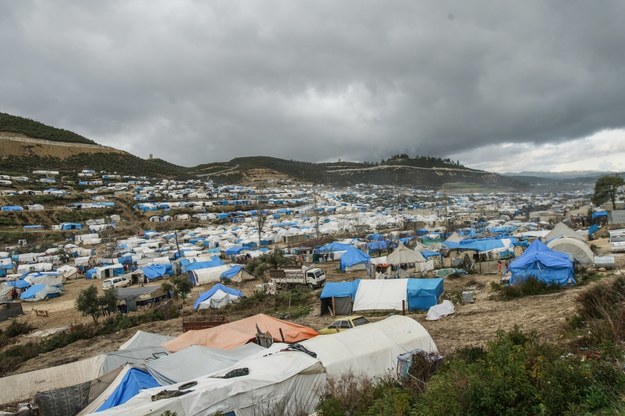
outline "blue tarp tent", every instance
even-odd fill
[[[212,260],[208,261],[203,261],[190,263],[187,265],[183,267],[183,272],[189,272],[195,270],[206,268],[215,267],[225,265],[223,264],[225,263],[218,258],[214,257]]]
[[[232,279],[234,277],[241,271],[242,267],[241,265],[235,264],[228,270],[223,272],[220,276],[222,278],[228,279]]]
[[[439,252],[430,250],[421,250],[420,252],[424,258],[428,259],[431,257],[441,256],[441,254]]]
[[[341,256],[340,263],[340,269],[344,272],[348,268],[363,264],[366,265],[370,260],[370,256],[362,251],[352,246]]]
[[[341,251],[346,251],[351,248],[354,248],[354,246],[350,244],[338,243],[339,242],[334,242],[325,245],[316,250],[319,252],[329,253]]]
[[[69,222],[65,223],[61,223],[60,226],[60,230],[65,230],[63,231],[72,230],[81,230],[82,228],[82,224],[78,223],[72,223]]]
[[[236,289],[228,287],[219,283],[218,283],[209,290],[201,294],[195,302],[194,305],[194,310],[197,310],[199,308],[201,303],[211,298],[214,294],[220,290],[230,295],[238,297],[242,297],[244,296],[242,292]]]
[[[46,298],[51,298],[59,296],[63,291],[59,288],[45,284],[36,284],[31,286],[24,292],[20,296],[20,300],[26,300],[24,301],[33,300],[42,300]]]
[[[173,266],[170,264],[156,264],[149,266],[145,266],[141,269],[143,272],[145,277],[149,280],[153,280],[162,277],[166,275],[173,276]]]
[[[123,404],[138,394],[141,390],[160,386],[160,384],[146,371],[136,368],[131,368],[126,374],[116,389],[108,398],[97,410],[98,412]]]
[[[388,248],[387,242],[382,240],[378,240],[368,243],[367,245],[369,252],[371,252],[387,250]]]
[[[423,279],[408,279],[407,290],[408,310],[427,310],[432,306],[438,304],[438,298],[442,295],[444,287],[444,279],[440,278],[427,278]]]
[[[225,250],[225,254],[228,256],[231,256],[239,254],[242,250],[243,252],[243,247],[238,245],[237,245],[229,247]]]
[[[24,289],[29,287],[30,285],[29,283],[23,280],[16,280],[14,281],[6,281],[6,284],[10,286],[15,287],[19,289]]]
[[[332,309],[334,309],[333,314],[338,315],[348,315],[352,313],[353,301],[357,291],[360,281],[358,278],[357,280],[345,282],[326,282],[320,295],[321,303],[321,313],[322,315],[331,313]]]
[[[539,240],[537,238],[520,257],[510,263],[509,267],[511,272],[510,284],[522,282],[532,277],[543,282],[564,285],[570,282],[575,284],[573,263],[570,259],[568,254],[552,250]]]

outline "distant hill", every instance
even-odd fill
[[[48,126],[25,118],[1,114],[0,121],[0,172],[7,174],[27,174],[37,169],[48,169],[66,172],[78,172],[86,168],[103,171],[142,176],[189,178],[193,177],[211,179],[218,183],[230,184],[279,183],[303,182],[329,185],[346,186],[358,184],[399,185],[414,186],[429,189],[439,189],[452,184],[457,189],[517,190],[528,186],[516,179],[465,167],[448,159],[428,156],[410,157],[402,153],[380,162],[349,162],[315,163],[296,161],[263,156],[235,158],[228,162],[204,164],[189,168],[176,165],[160,159],[145,160],[124,151],[99,145],[92,141],[69,131]]]
[[[484,187],[504,189],[524,189],[524,184],[516,180],[492,173],[472,169],[437,158],[422,157],[418,158],[394,158],[378,163],[341,162],[325,163],[311,163],[267,157],[236,158],[228,162],[201,165],[190,169],[190,173],[215,180],[221,183],[238,183],[253,182],[263,175],[268,179],[282,180],[287,179],[313,183],[343,186],[359,184],[398,185],[416,186],[431,189],[440,189],[446,184],[452,183],[456,184],[460,183]]]
[[[32,138],[43,139],[51,141],[69,143],[97,144],[95,142],[75,133],[70,131],[49,126],[33,120],[0,112],[0,131],[5,132],[19,133]]]

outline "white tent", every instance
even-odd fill
[[[403,306],[407,307],[407,279],[372,280],[362,279],[359,284],[358,290],[354,300],[353,311],[378,310],[394,310],[401,311]]]
[[[299,343],[311,351],[316,353],[318,358],[322,363],[329,378],[337,378],[346,373],[350,372],[356,375],[364,375],[370,378],[381,377],[389,374],[394,375],[397,363],[397,355],[416,349],[421,349],[428,352],[437,352],[437,347],[426,329],[413,319],[408,317],[396,315],[374,323],[364,325],[345,331],[330,335],[322,335]]]
[[[397,248],[391,253],[387,257],[388,264],[395,265],[408,264],[421,263],[426,261],[424,257],[418,252],[407,248],[404,244],[400,242]]]
[[[552,230],[544,237],[547,242],[551,240],[563,237],[567,237],[576,239],[582,241],[586,241],[586,236],[576,232],[569,227],[565,223],[559,222],[561,223],[556,224]]]
[[[319,360],[299,351],[282,351],[267,355],[266,351],[261,351],[259,356],[253,356],[239,362],[233,367],[221,370],[207,377],[201,377],[193,380],[198,383],[187,389],[188,393],[181,396],[155,399],[155,396],[164,391],[178,391],[178,384],[144,390],[125,404],[93,414],[95,416],[110,416],[114,415],[135,416],[160,416],[167,410],[180,416],[189,415],[210,415],[220,412],[224,413],[235,412],[237,416],[251,416],[261,414],[278,414],[289,415],[304,412],[308,415],[314,411],[326,382],[326,376]],[[234,377],[224,378],[228,371],[246,369],[248,374]],[[281,350],[285,345],[277,345]]]
[[[585,242],[581,241],[581,240],[569,237],[564,237],[562,238],[558,238],[549,242],[547,246],[553,250],[566,253],[567,254],[580,264],[587,265],[594,263],[594,254]]]
[[[219,282],[222,273],[230,269],[230,265],[223,265],[219,266],[194,270],[190,272],[192,281],[197,285],[202,285],[212,283]]]

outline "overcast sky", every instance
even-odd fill
[[[106,1],[0,1],[0,111],[27,117],[81,134],[101,144],[122,148],[144,158],[150,154],[186,166],[243,156],[264,155],[307,161],[349,160],[372,161],[398,153],[452,157],[471,167],[501,172],[531,170],[624,170],[625,150],[625,24],[625,2],[537,1],[369,1],[365,0],[263,1],[110,0]]]

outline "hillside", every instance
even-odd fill
[[[48,126],[32,120],[0,113],[0,173],[12,175],[24,175],[38,169],[58,170],[62,172],[78,172],[85,169],[143,176],[184,178],[197,177],[210,179],[223,184],[244,184],[302,182],[339,186],[348,186],[357,184],[402,185],[433,189],[438,189],[453,183],[457,188],[499,190],[524,189],[527,185],[513,178],[468,168],[448,159],[428,156],[410,157],[404,153],[379,162],[350,162],[316,163],[296,161],[263,156],[235,158],[228,162],[204,164],[189,168],[176,165],[160,159],[146,160],[114,148],[103,146],[72,132]]]
[[[261,170],[272,173],[268,178],[290,179],[299,181],[340,186],[348,186],[361,183],[384,185],[404,185],[438,189],[449,183],[472,185],[476,187],[515,189],[523,189],[525,185],[514,179],[491,173],[472,169],[437,158],[419,157],[413,159],[405,157],[387,160],[379,163],[339,162],[327,163],[314,163],[280,159],[269,157],[236,158],[226,163],[217,163],[201,165],[190,169],[190,173],[215,180],[220,183],[246,183]]]
[[[95,142],[75,133],[70,131],[49,126],[33,120],[0,112],[0,132],[9,132],[21,134],[32,138],[43,139],[56,142],[91,144],[96,144]]]

